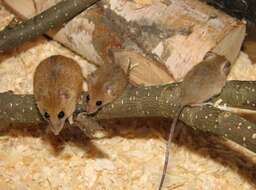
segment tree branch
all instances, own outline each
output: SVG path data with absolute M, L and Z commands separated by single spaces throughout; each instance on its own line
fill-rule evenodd
M 129 88 L 124 92 L 124 94 L 111 104 L 107 105 L 103 109 L 99 111 L 97 115 L 93 116 L 96 120 L 117 118 L 148 117 L 172 117 L 175 115 L 176 105 L 178 95 L 175 89 L 178 84 L 170 84 L 166 85 L 149 87 Z M 196 107 L 192 108 L 188 107 L 183 110 L 180 120 L 193 128 L 205 131 L 222 136 L 235 142 L 255 152 L 256 152 L 256 124 L 250 122 L 234 114 L 224 111 L 219 110 L 211 106 L 206 106 L 202 107 Z M 33 95 L 15 95 L 11 92 L 8 92 L 0 94 L 0 120 L 5 123 L 34 124 L 39 124 L 43 121 L 38 111 L 34 101 Z M 255 106 L 256 98 L 254 89 L 256 89 L 256 82 L 236 81 L 229 81 L 218 98 L 212 99 L 215 101 L 221 97 L 225 103 L 232 106 L 256 110 Z M 77 113 L 81 112 L 85 104 L 87 92 L 82 95 L 81 101 L 77 107 Z
M 47 32 L 49 30 L 60 26 L 84 10 L 88 8 L 100 0 L 64 0 L 59 3 L 38 15 L 22 23 L 18 24 L 14 27 L 7 27 L 2 31 L 0 33 L 0 52 L 2 52 L 14 48 L 20 44 L 21 44 Z

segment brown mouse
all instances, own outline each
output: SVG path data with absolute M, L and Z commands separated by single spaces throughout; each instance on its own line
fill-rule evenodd
M 86 112 L 89 114 L 95 113 L 99 109 L 105 105 L 110 103 L 120 96 L 124 91 L 126 88 L 128 84 L 128 78 L 130 67 L 130 62 L 129 64 L 127 74 L 124 71 L 121 67 L 121 66 L 116 63 L 115 63 L 113 55 L 111 52 L 109 52 L 111 60 L 111 62 L 107 62 L 99 67 L 96 71 L 89 75 L 87 79 L 88 89 L 87 101 Z
M 212 52 L 208 52 L 205 57 L 203 61 L 193 67 L 186 75 L 183 81 L 180 86 L 180 95 L 178 103 L 179 107 L 177 112 L 173 120 L 170 131 L 168 141 L 166 147 L 165 159 L 163 172 L 160 184 L 158 189 L 161 190 L 163 184 L 167 169 L 169 157 L 169 151 L 173 133 L 180 114 L 182 112 L 183 108 L 187 106 L 187 105 L 200 104 L 208 100 L 212 97 L 219 94 L 224 86 L 226 81 L 227 75 L 229 74 L 231 66 L 230 62 L 223 56 L 218 55 Z
M 73 112 L 75 111 L 75 107 L 81 95 L 83 88 L 83 77 L 82 72 L 80 67 L 73 59 L 60 55 L 54 55 L 43 60 L 38 66 L 35 71 L 33 84 L 35 100 L 40 112 L 45 120 L 48 120 L 50 128 L 54 135 L 58 135 L 64 126 L 66 119 L 72 117 Z

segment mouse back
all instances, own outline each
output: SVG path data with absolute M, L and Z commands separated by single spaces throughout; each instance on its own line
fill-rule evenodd
M 210 52 L 206 56 L 204 60 L 192 68 L 186 75 L 181 85 L 181 100 L 184 105 L 200 103 L 205 101 L 215 95 L 219 94 L 224 86 L 226 81 L 227 76 L 230 70 L 231 63 L 223 56 L 218 55 L 214 53 Z
M 73 60 L 69 58 L 60 55 L 56 55 L 48 58 L 44 60 L 40 63 L 36 69 L 34 76 L 34 93 L 36 102 L 40 112 L 45 119 L 49 121 L 51 129 L 55 135 L 59 134 L 64 125 L 66 119 L 72 115 L 75 109 L 76 104 L 81 96 L 82 91 L 83 77 L 80 66 Z

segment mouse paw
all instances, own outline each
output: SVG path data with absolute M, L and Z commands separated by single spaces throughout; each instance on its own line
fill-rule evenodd
M 73 116 L 72 114 L 70 117 L 68 117 L 69 124 L 72 125 L 74 123 Z
M 105 138 L 109 136 L 109 134 L 97 121 L 90 117 L 85 113 L 80 113 L 76 118 L 75 122 L 74 124 L 79 127 L 81 131 L 83 131 L 85 135 L 91 139 L 94 139 Z

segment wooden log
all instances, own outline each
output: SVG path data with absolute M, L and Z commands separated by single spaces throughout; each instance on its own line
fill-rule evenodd
M 67 23 L 63 28 L 50 31 L 48 34 L 50 36 L 57 41 L 70 48 L 79 54 L 85 57 L 90 61 L 98 65 L 102 64 L 104 58 L 108 48 L 116 48 L 122 46 L 122 41 L 118 38 L 117 34 L 113 34 L 104 23 L 98 24 L 99 20 L 102 20 L 101 14 L 101 10 L 95 7 L 90 10 L 85 12 L 78 16 L 71 22 Z M 20 18 L 24 20 L 30 19 L 34 16 L 42 12 L 55 5 L 56 1 L 41 1 L 37 2 L 30 0 L 32 1 L 19 1 L 19 4 L 15 1 L 9 0 L 11 1 L 3 1 L 4 5 L 17 15 Z M 100 35 L 97 34 L 103 31 L 106 37 L 97 39 Z M 99 41 L 99 43 L 93 42 L 97 40 Z M 33 1 L 35 5 L 34 7 Z
M 179 80 L 196 64 L 201 61 L 207 51 L 212 50 L 218 53 L 225 55 L 231 62 L 235 61 L 238 54 L 245 35 L 245 23 L 235 19 L 199 1 L 193 0 L 173 0 L 168 3 L 164 1 L 134 1 L 124 1 L 108 0 L 103 2 L 101 6 L 104 10 L 99 11 L 97 14 L 88 13 L 92 10 L 87 11 L 81 15 L 74 19 L 57 33 L 54 38 L 79 53 L 83 53 L 86 58 L 95 62 L 99 62 L 100 58 L 104 57 L 104 53 L 100 52 L 97 48 L 102 41 L 116 37 L 116 35 L 123 39 L 122 45 L 127 48 L 127 39 L 131 39 L 142 51 L 146 55 L 156 62 L 159 62 L 166 66 L 171 75 L 173 75 L 175 80 Z M 29 10 L 25 11 L 15 4 L 14 0 L 4 0 L 12 9 L 21 14 L 33 15 L 34 10 Z M 39 12 L 46 8 L 47 4 L 42 0 L 36 1 Z M 107 32 L 99 29 L 104 25 L 103 29 L 108 28 Z M 104 48 L 109 44 L 105 41 Z M 47 1 L 49 5 L 54 1 Z M 103 37 L 105 34 L 107 39 Z
M 128 39 L 120 39 L 119 34 L 111 30 L 110 26 L 104 21 L 105 19 L 102 8 L 95 6 L 79 15 L 70 22 L 65 25 L 65 27 L 58 30 L 52 31 L 47 34 L 54 39 L 68 47 L 77 53 L 81 55 L 91 62 L 97 65 L 101 65 L 108 57 L 108 53 L 107 53 L 109 49 L 116 49 L 126 47 L 128 43 L 128 48 L 131 48 L 137 51 L 129 51 L 125 51 L 125 56 L 118 62 L 127 62 L 126 60 L 136 54 L 132 61 L 141 66 L 134 68 L 131 74 L 130 82 L 134 84 L 155 85 L 165 83 L 172 82 L 173 80 L 172 76 L 167 72 L 166 68 L 162 65 L 157 64 L 153 61 L 149 60 L 142 55 L 138 47 Z M 29 9 L 21 4 L 17 4 L 13 1 L 4 1 L 6 6 L 14 12 L 21 18 L 23 19 L 31 17 L 34 13 L 33 12 L 33 7 L 31 2 Z M 53 2 L 46 1 L 49 3 L 42 4 L 42 2 L 36 6 L 40 11 L 44 11 L 48 7 L 53 5 Z M 17 6 L 23 12 L 18 12 L 15 7 Z M 143 70 L 144 72 L 147 68 L 148 72 L 142 75 L 141 74 Z M 154 73 L 156 74 L 153 77 L 149 74 Z M 125 67 L 128 65 L 121 64 Z
M 179 1 L 172 0 L 169 5 L 161 1 L 154 1 L 145 5 L 143 1 L 129 2 L 123 3 L 120 1 L 110 0 L 105 6 L 105 12 L 108 18 L 112 18 L 113 26 L 117 26 L 117 30 L 121 29 L 128 30 L 130 36 L 143 48 L 150 53 L 158 56 L 161 61 L 167 66 L 169 70 L 176 80 L 180 79 L 196 64 L 201 61 L 207 51 L 211 50 L 224 55 L 233 63 L 236 59 L 245 35 L 245 24 L 231 17 L 220 11 L 214 9 L 201 2 L 193 0 Z

